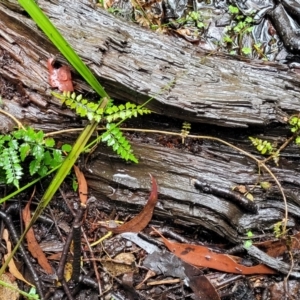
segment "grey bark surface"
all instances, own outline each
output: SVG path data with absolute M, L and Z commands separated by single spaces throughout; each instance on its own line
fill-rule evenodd
M 285 112 L 299 111 L 299 75 L 288 70 L 287 66 L 266 62 L 241 61 L 228 57 L 214 55 L 202 52 L 197 47 L 177 38 L 162 36 L 133 24 L 129 24 L 100 9 L 95 9 L 88 1 L 47 1 L 39 0 L 38 4 L 78 53 L 88 64 L 112 97 L 142 103 L 151 96 L 156 97 L 149 106 L 159 113 L 189 121 L 216 124 L 228 127 L 246 127 L 250 125 L 264 125 L 274 122 L 282 122 Z M 33 22 L 23 14 L 8 8 L 13 6 L 7 0 L 1 0 L 0 12 L 1 48 L 6 50 L 12 57 L 10 64 L 2 66 L 0 74 L 23 84 L 24 89 L 36 90 L 31 95 L 31 100 L 46 106 L 54 100 L 43 95 L 49 95 L 49 86 L 47 79 L 46 61 L 51 55 L 55 55 L 59 52 L 50 44 Z M 89 89 L 81 82 L 75 79 L 77 89 L 84 91 Z
M 110 150 L 104 147 L 100 149 L 95 158 L 91 160 L 86 169 L 86 175 L 89 185 L 97 199 L 101 199 L 128 215 L 129 211 L 135 213 L 142 209 L 149 195 L 150 181 L 148 173 L 154 174 L 159 184 L 159 203 L 155 211 L 155 218 L 165 221 L 165 224 L 178 224 L 193 228 L 205 228 L 234 243 L 240 243 L 243 236 L 249 230 L 260 232 L 263 227 L 265 231 L 272 230 L 274 224 L 284 218 L 284 203 L 274 183 L 271 192 L 266 195 L 259 187 L 253 194 L 259 209 L 258 214 L 250 214 L 232 201 L 196 190 L 190 180 L 199 177 L 212 184 L 221 186 L 229 190 L 238 185 L 254 185 L 258 180 L 273 182 L 269 175 L 258 176 L 258 170 L 255 163 L 227 147 L 206 141 L 197 154 L 177 149 L 167 149 L 149 139 L 150 144 L 133 141 L 134 152 L 139 159 L 139 164 L 126 164 L 112 154 Z M 295 187 L 300 186 L 299 170 L 291 169 L 272 168 L 273 172 L 283 184 L 287 193 L 295 193 Z M 288 197 L 289 220 L 289 227 L 295 227 L 300 214 L 299 202 L 293 200 L 298 197 L 297 192 L 293 198 Z M 288 158 L 290 154 L 286 154 Z
M 199 51 L 196 47 L 182 40 L 159 35 L 118 19 L 82 0 L 75 3 L 68 1 L 37 1 L 42 9 L 86 62 L 113 98 L 142 103 L 154 94 L 150 107 L 159 114 L 201 124 L 208 132 L 211 124 L 222 126 L 214 133 L 243 147 L 249 151 L 254 151 L 246 141 L 249 134 L 247 127 L 258 124 L 264 130 L 269 123 L 283 123 L 288 113 L 300 110 L 298 98 L 300 94 L 299 75 L 289 70 L 287 66 L 264 62 L 241 61 L 228 57 L 212 55 Z M 204 228 L 216 233 L 234 243 L 239 243 L 247 230 L 271 230 L 273 225 L 284 217 L 284 205 L 276 187 L 266 196 L 260 189 L 253 194 L 260 210 L 257 215 L 249 214 L 232 202 L 209 194 L 200 193 L 191 184 L 191 179 L 200 177 L 229 189 L 238 184 L 254 185 L 259 180 L 272 181 L 268 175 L 258 176 L 258 169 L 254 162 L 229 148 L 206 140 L 195 154 L 185 150 L 171 149 L 162 145 L 153 137 L 141 139 L 132 137 L 133 149 L 139 160 L 139 164 L 128 164 L 114 156 L 109 148 L 101 147 L 88 161 L 85 172 L 93 194 L 97 196 L 99 205 L 109 210 L 116 206 L 119 211 L 136 213 L 144 205 L 149 193 L 149 172 L 156 177 L 159 185 L 159 204 L 155 211 L 155 219 L 165 220 L 193 228 Z M 48 58 L 58 53 L 36 26 L 18 7 L 5 0 L 0 0 L 0 76 L 19 92 L 20 96 L 13 99 L 3 99 L 3 108 L 25 123 L 49 131 L 82 126 L 71 112 L 63 108 L 50 94 L 46 64 Z M 282 156 L 281 161 L 284 167 L 272 168 L 275 174 L 288 192 L 292 192 L 300 186 L 297 149 L 292 145 Z M 298 202 L 289 201 L 289 226 L 295 227 L 300 214 Z M 92 92 L 79 76 L 74 76 L 75 88 L 80 92 Z M 1 131 L 10 130 L 15 123 L 1 114 Z M 288 135 L 283 126 L 273 135 L 283 137 Z M 26 98 L 30 105 L 23 107 L 20 102 Z M 151 119 L 145 117 L 145 125 L 151 124 Z M 223 127 L 241 127 L 242 131 Z M 201 133 L 201 127 L 194 130 Z M 180 131 L 181 122 L 177 122 Z M 160 129 L 166 129 L 162 123 Z

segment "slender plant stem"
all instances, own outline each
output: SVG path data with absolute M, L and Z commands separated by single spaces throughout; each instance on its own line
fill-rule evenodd
M 46 173 L 45 175 L 38 178 L 30 182 L 24 186 L 11 193 L 5 197 L 0 199 L 0 204 L 1 204 L 14 197 L 20 193 L 33 185 L 39 181 L 43 178 L 46 177 L 57 170 L 62 165 L 59 165 L 57 166 Z
M 39 299 L 35 297 L 37 296 L 35 295 L 31 295 L 19 289 L 12 285 L 7 283 L 4 281 L 0 280 L 0 285 L 1 285 L 17 292 L 23 296 L 29 299 Z
M 1 113 L 12 119 L 18 126 L 18 129 L 22 129 L 26 130 L 25 129 L 21 122 L 17 120 L 14 116 L 7 112 L 1 109 L 0 108 L 0 113 Z

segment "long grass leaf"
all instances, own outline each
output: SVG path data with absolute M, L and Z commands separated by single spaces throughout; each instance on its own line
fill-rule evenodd
M 107 93 L 89 69 L 83 62 L 70 45 L 51 22 L 48 18 L 39 7 L 33 0 L 17 0 L 20 4 L 27 12 L 36 23 L 52 42 L 57 48 L 65 57 L 70 63 L 81 75 L 90 85 L 101 97 L 108 97 Z

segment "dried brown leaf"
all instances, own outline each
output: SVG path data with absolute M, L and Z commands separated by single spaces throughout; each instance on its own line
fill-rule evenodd
M 221 271 L 230 273 L 247 275 L 254 274 L 276 274 L 276 271 L 262 264 L 250 267 L 247 267 L 236 262 L 234 257 L 229 255 L 216 253 L 209 248 L 204 246 L 189 244 L 184 244 L 172 242 L 162 236 L 160 232 L 153 228 L 162 238 L 165 245 L 173 254 L 180 258 L 187 263 L 199 267 L 205 267 L 210 268 Z
M 108 258 L 101 261 L 101 262 L 103 266 L 110 274 L 114 276 L 118 276 L 129 272 L 135 272 L 136 268 L 134 263 L 136 259 L 134 255 L 131 253 L 120 253 L 112 259 Z
M 221 299 L 217 291 L 211 282 L 207 277 L 203 275 L 198 275 L 200 276 L 195 276 L 191 278 L 189 278 L 190 282 L 190 286 L 191 288 L 194 292 L 198 299 L 205 300 L 221 300 Z
M 32 284 L 27 281 L 19 271 L 16 266 L 13 260 L 14 259 L 11 259 L 8 265 L 10 273 L 15 277 L 20 280 L 31 286 L 33 286 Z M 11 253 L 12 247 L 11 243 L 9 240 L 9 235 L 7 229 L 4 229 L 2 238 L 5 240 L 7 249 L 7 254 L 3 256 L 5 260 L 8 258 Z
M 270 240 L 262 242 L 254 243 L 254 245 L 265 252 L 270 256 L 275 258 L 278 257 L 290 249 L 293 251 L 299 251 L 300 249 L 300 232 L 298 232 L 294 235 L 289 237 L 291 239 L 289 240 L 284 239 L 276 240 Z
M 80 200 L 82 205 L 86 205 L 87 200 L 88 190 L 87 183 L 83 173 L 80 170 L 76 165 L 74 165 L 74 169 L 75 173 L 78 183 L 78 188 Z
M 145 228 L 151 220 L 155 206 L 157 202 L 158 193 L 158 189 L 156 179 L 150 174 L 149 174 L 151 178 L 152 184 L 151 192 L 147 203 L 143 209 L 139 214 L 129 221 L 118 227 L 112 228 L 108 227 L 106 228 L 114 233 L 133 232 L 139 232 Z
M 31 228 L 30 228 L 26 235 L 27 245 L 28 243 L 28 249 L 33 257 L 36 258 L 41 267 L 49 274 L 53 274 L 53 270 L 40 246 L 39 245 L 36 240 L 33 229 Z M 31 219 L 30 212 L 30 202 L 29 200 L 27 204 L 25 207 L 22 212 L 23 220 L 25 224 L 26 228 L 29 224 Z
M 147 18 L 142 15 L 136 14 L 136 21 L 142 26 L 148 28 L 150 28 L 150 22 Z

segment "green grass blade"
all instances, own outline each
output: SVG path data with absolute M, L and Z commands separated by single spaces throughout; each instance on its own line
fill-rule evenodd
M 59 50 L 68 60 L 73 66 L 103 99 L 100 107 L 104 108 L 107 104 L 109 97 L 103 88 L 91 72 L 51 22 L 44 14 L 34 1 L 30 0 L 18 0 L 21 5 Z M 0 269 L 0 276 L 4 272 L 7 267 L 10 260 L 14 255 L 29 229 L 39 216 L 43 210 L 48 204 L 59 187 L 69 172 L 84 148 L 89 139 L 97 127 L 98 123 L 94 121 L 86 127 L 78 138 L 73 147 L 73 148 L 57 172 L 42 198 L 35 212 L 29 225 L 27 226 L 13 250 Z
M 107 93 L 95 77 L 72 48 L 71 46 L 65 39 L 33 0 L 17 0 L 20 4 L 27 12 L 31 17 L 47 36 L 57 48 L 65 57 L 70 63 L 81 75 L 90 85 L 101 97 L 108 97 Z

